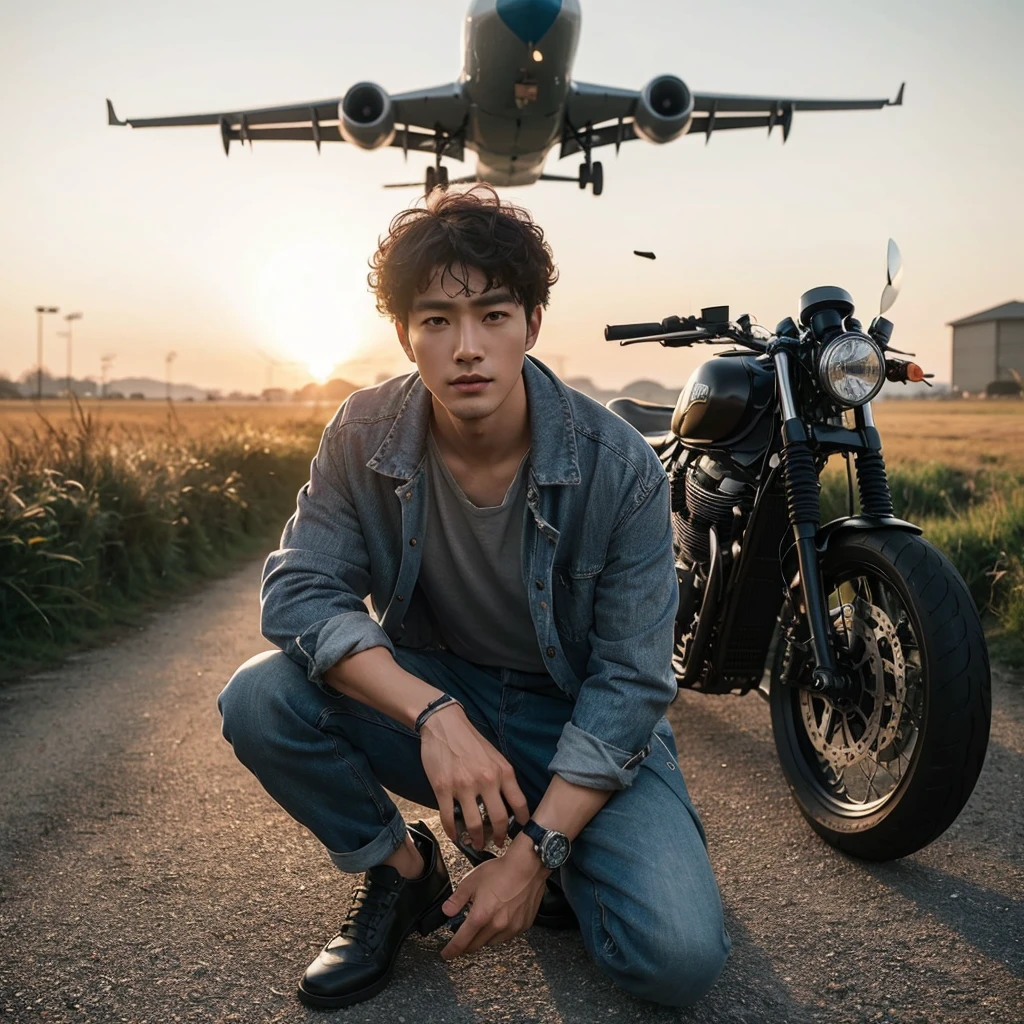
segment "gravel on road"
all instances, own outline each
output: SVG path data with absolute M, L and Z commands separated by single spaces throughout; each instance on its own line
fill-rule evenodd
M 220 736 L 215 697 L 237 665 L 268 645 L 258 633 L 259 563 L 252 563 L 173 606 L 112 643 L 0 692 L 0 1022 L 313 1022 L 326 1017 L 296 1002 L 295 980 L 341 921 L 354 880 L 335 871 L 316 841 L 270 800 Z M 978 788 L 957 822 L 929 848 L 899 862 L 879 865 L 854 861 L 828 847 L 807 827 L 790 797 L 775 757 L 767 706 L 759 697 L 706 697 L 684 691 L 671 709 L 684 774 L 706 827 L 735 949 L 718 984 L 696 1008 L 668 1010 L 625 995 L 604 979 L 588 959 L 577 934 L 533 929 L 508 944 L 448 964 L 439 957 L 447 931 L 407 941 L 393 983 L 376 998 L 335 1014 L 335 1020 L 379 1024 L 486 1022 L 862 1022 L 1024 1022 L 1024 686 L 1003 674 L 995 681 L 992 741 Z M 457 877 L 469 866 L 444 839 L 450 868 Z M 407 818 L 436 812 L 406 804 Z

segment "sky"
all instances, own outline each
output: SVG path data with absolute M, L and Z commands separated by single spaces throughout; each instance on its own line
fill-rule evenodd
M 111 377 L 164 375 L 166 353 L 174 350 L 173 380 L 210 388 L 260 391 L 275 359 L 274 385 L 296 386 L 310 379 L 311 367 L 363 383 L 411 368 L 366 287 L 366 262 L 392 215 L 416 199 L 415 191 L 384 190 L 382 183 L 421 179 L 427 156 L 392 150 L 365 152 L 343 144 L 265 143 L 224 156 L 216 127 L 134 130 L 106 126 L 105 97 L 122 117 L 141 117 L 321 100 L 369 78 L 393 93 L 453 81 L 461 69 L 460 31 L 468 0 L 353 2 L 41 0 L 31 4 L 0 0 L 0 111 L 5 134 L 0 168 L 0 373 L 18 376 L 36 364 L 36 304 L 84 313 L 74 326 L 74 375 L 99 377 L 101 356 L 112 355 Z M 756 129 L 681 139 L 662 147 L 638 141 L 601 153 L 606 183 L 602 197 L 557 182 L 501 191 L 530 210 L 548 234 L 560 271 L 535 352 L 565 376 L 585 375 L 607 388 L 644 376 L 675 386 L 710 352 L 609 345 L 601 337 L 605 323 L 656 319 L 725 303 L 769 326 L 796 312 L 799 294 L 814 286 L 837 283 L 852 293 L 866 322 L 878 310 L 888 237 L 897 239 L 905 265 L 902 294 L 891 311 L 895 346 L 912 351 L 939 381 L 950 378 L 950 320 L 1024 296 L 1024 64 L 1020 60 L 1024 7 L 1018 0 L 807 2 L 581 0 L 582 28 L 573 77 L 637 90 L 658 73 L 676 73 L 694 90 L 816 97 L 892 97 L 905 79 L 905 106 L 865 112 L 796 112 L 789 142 Z M 44 366 L 64 374 L 63 321 L 51 316 L 45 322 Z M 575 175 L 579 157 L 559 163 L 553 151 L 546 169 Z M 655 262 L 633 257 L 632 249 L 654 250 Z M 453 177 L 474 166 L 451 162 Z

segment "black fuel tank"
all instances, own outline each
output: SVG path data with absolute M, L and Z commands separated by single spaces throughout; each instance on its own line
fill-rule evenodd
M 672 432 L 689 444 L 702 445 L 718 444 L 742 437 L 764 408 L 773 400 L 775 379 L 774 366 L 769 362 L 759 362 L 755 356 L 727 355 L 708 360 L 694 371 L 679 397 L 671 422 Z

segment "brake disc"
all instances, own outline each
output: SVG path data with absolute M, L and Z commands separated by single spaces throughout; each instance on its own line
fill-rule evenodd
M 891 749 L 898 732 L 906 694 L 906 666 L 902 648 L 895 625 L 881 608 L 858 597 L 851 603 L 844 603 L 836 613 L 833 621 L 839 636 L 847 639 L 851 651 L 862 646 L 860 658 L 849 667 L 861 689 L 849 702 L 835 703 L 828 697 L 806 690 L 800 690 L 799 700 L 804 726 L 813 747 L 837 774 L 866 757 L 874 749 L 876 757 L 880 751 Z

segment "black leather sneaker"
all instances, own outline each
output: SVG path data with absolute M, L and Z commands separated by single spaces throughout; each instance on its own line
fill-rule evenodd
M 445 924 L 446 918 L 441 908 L 453 890 L 437 839 L 422 820 L 407 828 L 425 862 L 424 873 L 417 879 L 406 879 L 393 867 L 382 865 L 371 868 L 355 891 L 350 909 L 338 935 L 331 940 L 306 970 L 298 986 L 298 995 L 303 1002 L 317 1007 L 344 1007 L 371 997 L 383 989 L 391 978 L 402 943 L 415 928 L 425 935 Z

